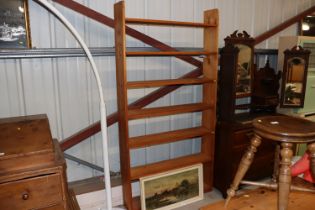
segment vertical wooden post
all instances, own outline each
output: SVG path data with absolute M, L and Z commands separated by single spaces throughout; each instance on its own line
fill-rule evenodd
M 128 124 L 128 108 L 127 89 L 126 84 L 127 84 L 126 61 L 126 50 L 125 17 L 125 5 L 124 0 L 120 2 L 115 4 L 114 7 L 114 15 L 115 37 L 116 63 L 117 90 L 118 113 L 119 133 L 120 157 L 120 163 L 122 178 L 123 194 L 124 204 L 128 209 L 132 209 L 132 195 L 130 175 L 130 153 L 128 141 L 129 137 Z
M 212 83 L 205 83 L 203 86 L 203 103 L 210 105 L 213 108 L 206 110 L 202 112 L 202 126 L 210 130 L 210 134 L 208 134 L 202 137 L 202 151 L 201 151 L 204 155 L 208 156 L 211 161 L 203 163 L 204 177 L 204 187 L 205 191 L 209 191 L 212 187 L 213 177 L 213 172 L 214 146 L 215 136 L 216 114 L 216 106 L 217 84 L 218 60 L 218 27 L 205 27 L 204 30 L 204 50 L 212 53 L 204 58 L 203 65 L 203 73 L 204 77 L 213 81 Z M 204 23 L 209 24 L 219 24 L 218 10 L 216 9 L 204 11 Z

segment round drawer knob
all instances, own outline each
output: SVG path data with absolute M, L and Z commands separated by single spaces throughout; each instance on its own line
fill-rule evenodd
M 29 198 L 29 194 L 27 193 L 23 193 L 22 196 L 23 201 L 24 200 L 28 200 Z

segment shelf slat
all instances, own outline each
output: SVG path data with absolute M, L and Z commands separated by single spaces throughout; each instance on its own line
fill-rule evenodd
M 182 129 L 178 130 L 172 131 L 154 134 L 147 135 L 143 136 L 129 138 L 129 147 L 132 149 L 137 148 L 146 147 L 154 145 L 163 144 L 178 141 L 185 139 L 191 139 L 191 138 L 203 136 L 207 134 L 211 134 L 209 130 L 203 127 L 197 127 L 195 128 Z
M 194 112 L 206 110 L 211 108 L 213 107 L 208 104 L 198 103 L 196 103 L 192 104 L 179 105 L 160 107 L 152 108 L 136 109 L 132 109 L 128 111 L 128 120 L 145 118 L 151 117 L 155 117 L 168 115 L 172 115 L 184 113 Z
M 236 94 L 236 98 L 241 98 L 250 97 L 251 95 L 251 93 L 249 92 L 245 92 L 247 93 L 238 93 Z
M 161 80 L 155 80 L 141 81 L 127 82 L 127 88 L 131 89 L 142 88 L 159 87 L 163 86 L 176 85 L 187 85 L 202 84 L 206 83 L 215 82 L 215 81 L 205 78 L 190 78 L 186 79 L 179 79 Z
M 126 18 L 125 21 L 129 24 L 137 24 L 156 25 L 163 25 L 174 26 L 193 27 L 216 27 L 217 25 L 215 23 L 211 24 L 200 23 L 190 22 L 175 21 L 165 20 L 144 19 L 136 18 Z
M 136 180 L 142 177 L 158 173 L 164 172 L 175 169 L 188 166 L 199 163 L 203 163 L 208 162 L 212 160 L 211 157 L 209 157 L 201 153 L 200 154 L 196 154 L 182 157 L 169 160 L 167 160 L 155 163 L 131 168 L 131 174 L 130 172 L 131 180 Z
M 201 51 L 137 51 L 129 52 L 131 51 L 127 52 L 126 51 L 126 56 L 195 56 L 206 55 L 217 54 L 213 52 Z

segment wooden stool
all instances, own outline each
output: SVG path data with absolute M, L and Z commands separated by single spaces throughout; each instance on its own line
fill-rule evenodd
M 254 131 L 254 135 L 248 148 L 242 158 L 232 184 L 227 191 L 228 196 L 225 205 L 227 205 L 230 199 L 235 195 L 235 191 L 237 190 L 240 183 L 251 164 L 258 146 L 261 144 L 261 139 L 263 138 L 275 141 L 281 143 L 281 149 L 280 154 L 281 158 L 280 165 L 280 170 L 278 174 L 278 165 L 275 163 L 275 171 L 278 177 L 278 210 L 286 210 L 288 205 L 288 200 L 291 184 L 291 171 L 290 167 L 293 154 L 292 148 L 293 144 L 307 143 L 309 152 L 310 152 L 312 174 L 314 178 L 315 176 L 315 123 L 304 119 L 288 116 L 268 116 L 266 117 L 256 118 L 253 123 Z

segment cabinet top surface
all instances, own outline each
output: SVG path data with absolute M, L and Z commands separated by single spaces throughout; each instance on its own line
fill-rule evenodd
M 53 152 L 53 147 L 51 134 L 48 120 L 46 115 L 34 115 L 32 116 L 26 116 L 20 117 L 6 118 L 0 119 L 0 160 L 3 159 L 16 156 L 21 156 L 47 152 Z

